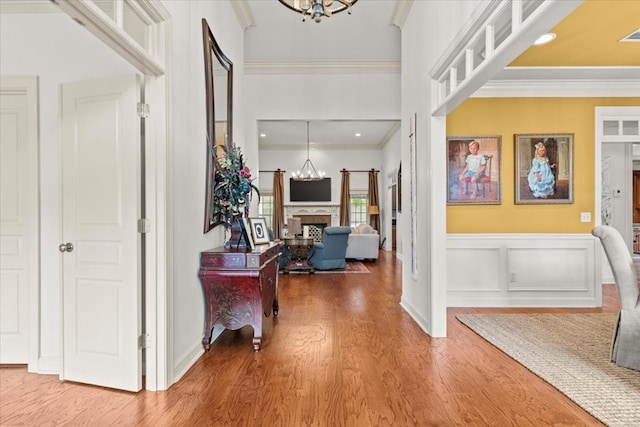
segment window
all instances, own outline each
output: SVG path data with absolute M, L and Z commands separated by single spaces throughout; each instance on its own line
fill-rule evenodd
M 264 217 L 266 221 L 267 227 L 273 229 L 272 225 L 273 203 L 273 194 L 260 194 L 260 202 L 258 208 L 259 216 Z
M 351 193 L 350 196 L 350 225 L 355 226 L 361 223 L 367 223 L 367 201 L 368 197 L 366 193 Z

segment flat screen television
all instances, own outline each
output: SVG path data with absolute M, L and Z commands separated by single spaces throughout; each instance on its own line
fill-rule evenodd
M 290 178 L 290 202 L 331 202 L 331 178 L 325 178 L 321 180 L 307 181 L 300 181 Z

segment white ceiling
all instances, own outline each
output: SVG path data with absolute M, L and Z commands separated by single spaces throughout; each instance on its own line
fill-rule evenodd
M 352 146 L 362 148 L 380 148 L 394 136 L 399 127 L 399 121 L 381 120 L 360 121 L 350 120 L 319 120 L 309 122 L 309 139 L 311 148 L 321 146 L 326 149 L 337 149 Z M 258 122 L 260 135 L 259 142 L 261 149 L 297 149 L 306 148 L 307 136 L 307 122 L 298 120 L 271 120 Z
M 254 24 L 245 31 L 245 63 L 258 67 L 262 64 L 280 63 L 285 66 L 294 64 L 304 67 L 311 67 L 319 63 L 339 63 L 343 65 L 365 63 L 399 63 L 401 54 L 401 30 L 391 23 L 396 6 L 397 0 L 360 0 L 353 6 L 351 16 L 345 11 L 317 23 L 309 19 L 302 23 L 302 16 L 281 5 L 277 0 L 251 0 L 246 3 L 250 8 Z M 325 149 L 349 146 L 361 148 L 381 148 L 395 133 L 399 127 L 399 121 L 358 121 L 342 120 L 320 121 L 310 121 L 310 140 L 316 147 L 321 146 Z M 267 136 L 258 138 L 260 149 L 300 149 L 306 147 L 306 121 L 258 121 L 258 132 Z M 355 137 L 355 133 L 360 133 L 361 137 Z
M 360 0 L 353 6 L 351 16 L 345 11 L 323 19 L 320 24 L 308 19 L 304 23 L 301 16 L 275 0 L 250 0 L 246 2 L 250 9 L 254 24 L 245 31 L 245 62 L 251 62 L 346 61 L 350 62 L 365 61 L 400 61 L 401 32 L 397 26 L 390 24 L 396 6 L 397 0 Z

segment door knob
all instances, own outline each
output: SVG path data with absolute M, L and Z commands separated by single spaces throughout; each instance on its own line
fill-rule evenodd
M 62 252 L 72 252 L 74 248 L 72 243 L 68 242 L 67 244 L 63 243 L 59 245 L 59 251 Z

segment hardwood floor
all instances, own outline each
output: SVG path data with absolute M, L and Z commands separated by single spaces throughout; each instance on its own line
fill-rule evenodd
M 350 274 L 280 275 L 280 312 L 278 317 L 265 319 L 262 350 L 255 353 L 251 344 L 252 330 L 246 327 L 238 331 L 225 331 L 181 380 L 166 391 L 131 393 L 60 381 L 57 376 L 29 374 L 23 367 L 0 367 L 0 426 L 115 426 L 399 426 L 589 426 L 601 424 L 562 394 L 456 320 L 454 315 L 465 312 L 615 312 L 618 307 L 614 286 L 604 286 L 604 309 L 448 309 L 448 338 L 433 339 L 426 335 L 399 305 L 401 265 L 392 253 L 382 252 L 377 263 L 365 263 L 372 273 Z

